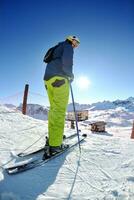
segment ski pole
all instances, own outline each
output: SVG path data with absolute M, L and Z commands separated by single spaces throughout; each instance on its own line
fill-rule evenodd
M 71 94 L 73 106 L 74 113 L 75 119 L 76 128 L 77 132 L 78 140 L 79 148 L 80 154 L 81 152 L 80 139 L 79 134 L 78 123 L 76 111 L 75 106 L 74 98 L 72 86 L 70 81 L 69 80 Z

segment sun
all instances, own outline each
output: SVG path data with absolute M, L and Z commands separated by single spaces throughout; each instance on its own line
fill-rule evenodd
M 78 88 L 83 90 L 88 89 L 91 83 L 91 82 L 87 77 L 83 76 L 79 77 L 76 81 L 76 84 Z

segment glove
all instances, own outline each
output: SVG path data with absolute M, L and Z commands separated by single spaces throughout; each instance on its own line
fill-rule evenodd
M 68 77 L 68 81 L 71 83 L 72 83 L 74 79 L 74 75 L 72 73 L 72 75 Z

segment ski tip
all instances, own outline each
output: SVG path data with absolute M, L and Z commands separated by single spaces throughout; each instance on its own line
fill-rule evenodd
M 18 153 L 17 156 L 19 157 L 23 157 L 24 153 Z

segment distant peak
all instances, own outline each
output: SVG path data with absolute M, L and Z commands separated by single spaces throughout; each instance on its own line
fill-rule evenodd
M 134 102 L 134 97 L 130 97 L 126 100 Z

